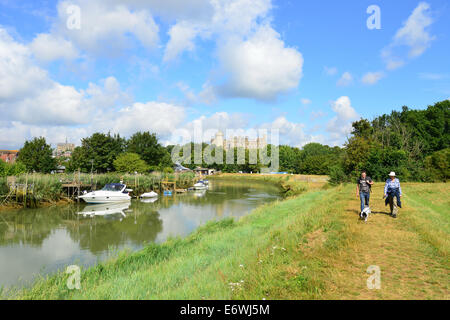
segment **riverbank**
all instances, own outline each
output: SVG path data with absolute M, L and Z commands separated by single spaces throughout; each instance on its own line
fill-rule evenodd
M 42 207 L 69 201 L 72 195 L 67 192 L 73 192 L 74 188 L 68 190 L 64 187 L 66 184 L 88 186 L 87 189 L 100 189 L 105 185 L 109 183 L 116 183 L 122 180 L 128 187 L 133 189 L 133 194 L 138 195 L 158 188 L 159 190 L 161 182 L 166 181 L 176 182 L 178 188 L 186 188 L 191 187 L 194 183 L 196 178 L 193 173 L 170 174 L 164 173 L 141 174 L 135 175 L 115 173 L 101 174 L 83 174 L 74 173 L 70 174 L 35 174 L 23 175 L 16 177 L 4 178 L 0 178 L 0 210 L 5 207 L 8 208 L 15 207 L 22 208 L 26 202 L 27 206 Z M 20 192 L 15 193 L 11 193 L 11 185 L 17 185 Z M 23 192 L 24 189 L 28 189 L 28 193 Z
M 448 185 L 404 184 L 404 206 L 397 220 L 388 216 L 382 200 L 382 185 L 376 185 L 373 190 L 372 209 L 375 213 L 366 224 L 358 220 L 359 199 L 355 197 L 353 184 L 326 189 L 312 189 L 300 195 L 260 207 L 247 216 L 236 221 L 230 219 L 205 225 L 184 239 L 171 239 L 160 245 L 152 244 L 137 253 L 123 252 L 115 259 L 82 271 L 81 290 L 68 290 L 66 284 L 68 276 L 62 273 L 37 281 L 32 288 L 19 291 L 15 297 L 22 299 L 268 299 L 449 299 L 449 218 L 448 199 L 436 196 L 450 192 Z M 368 290 L 366 269 L 371 265 L 378 265 L 381 270 L 382 286 L 380 290 Z
M 328 176 L 295 175 L 271 174 L 264 175 L 260 174 L 245 174 L 226 173 L 209 177 L 210 180 L 218 179 L 222 181 L 245 182 L 255 182 L 268 183 L 278 186 L 283 193 L 285 197 L 296 196 L 311 190 L 324 189 L 330 187 L 328 184 Z

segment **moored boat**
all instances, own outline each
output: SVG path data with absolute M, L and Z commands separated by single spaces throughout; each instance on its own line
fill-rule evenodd
M 121 183 L 114 183 L 105 185 L 103 189 L 97 191 L 93 191 L 85 194 L 79 197 L 79 198 L 84 200 L 85 202 L 94 204 L 109 203 L 130 201 L 131 199 L 129 193 L 131 190 L 126 188 L 126 185 Z
M 197 182 L 199 183 L 194 184 L 193 188 L 195 189 L 193 190 L 203 190 L 207 189 L 208 186 L 203 182 L 201 181 Z
M 158 194 L 156 192 L 152 191 L 151 192 L 145 193 L 140 196 L 140 198 L 157 198 L 158 196 Z

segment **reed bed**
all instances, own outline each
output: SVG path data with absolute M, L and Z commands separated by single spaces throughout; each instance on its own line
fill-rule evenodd
M 157 188 L 162 181 L 169 181 L 176 182 L 178 188 L 186 188 L 192 185 L 196 179 L 194 173 L 162 173 L 140 174 L 136 175 L 115 173 L 99 174 L 76 173 L 54 174 L 24 174 L 13 178 L 16 184 L 27 185 L 32 194 L 33 201 L 37 203 L 44 202 L 55 202 L 68 198 L 63 188 L 63 184 L 71 183 L 89 185 L 98 190 L 108 183 L 117 183 L 121 181 L 134 190 L 132 195 L 138 195 Z M 10 188 L 6 177 L 0 177 L 0 206 L 10 192 Z M 12 198 L 10 197 L 9 201 L 17 201 L 16 197 Z

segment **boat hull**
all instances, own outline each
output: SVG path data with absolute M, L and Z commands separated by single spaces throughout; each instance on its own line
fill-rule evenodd
M 120 197 L 115 198 L 111 197 L 105 198 L 107 197 L 79 197 L 82 199 L 87 203 L 95 204 L 99 204 L 112 203 L 126 202 L 131 200 L 131 197 L 126 198 Z

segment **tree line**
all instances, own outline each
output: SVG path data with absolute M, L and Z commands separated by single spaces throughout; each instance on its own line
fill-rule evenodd
M 361 119 L 353 123 L 351 133 L 343 147 L 332 147 L 316 143 L 307 144 L 302 149 L 284 145 L 278 146 L 269 145 L 267 152 L 269 156 L 277 147 L 279 155 L 279 171 L 297 174 L 320 175 L 329 175 L 331 183 L 339 183 L 352 181 L 365 169 L 374 180 L 384 180 L 390 171 L 394 171 L 405 181 L 446 181 L 450 176 L 450 154 L 449 113 L 450 101 L 446 100 L 435 104 L 424 110 L 412 110 L 407 107 L 377 117 L 373 120 Z M 63 164 L 70 173 L 75 171 L 104 173 L 113 171 L 134 173 L 138 172 L 163 171 L 170 172 L 174 169 L 171 157 L 174 146 L 164 147 L 158 140 L 156 134 L 148 132 L 137 132 L 128 139 L 116 134 L 95 133 L 89 137 L 82 139 L 81 146 L 75 148 L 70 159 L 56 159 L 52 157 L 52 149 L 42 137 L 27 141 L 19 152 L 19 160 L 13 165 L 0 161 L 0 176 L 15 175 L 24 172 L 37 172 L 48 173 L 54 170 L 58 164 Z M 249 150 L 244 150 L 245 161 L 238 163 L 237 159 L 238 149 L 229 151 L 234 153 L 235 160 L 233 164 L 227 164 L 227 151 L 223 150 L 223 164 L 207 164 L 204 159 L 201 165 L 195 163 L 194 152 L 184 158 L 184 166 L 193 169 L 198 166 L 215 169 L 224 172 L 259 172 L 263 166 L 258 156 L 256 163 L 250 160 Z M 204 152 L 211 145 L 204 143 L 199 146 Z M 193 152 L 196 146 L 191 142 L 190 147 Z M 215 155 L 214 148 L 211 155 Z

